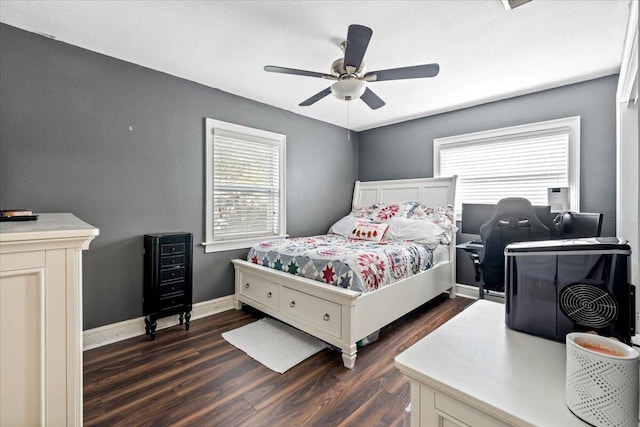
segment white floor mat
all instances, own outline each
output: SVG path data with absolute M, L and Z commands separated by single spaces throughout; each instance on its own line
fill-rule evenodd
M 305 333 L 276 320 L 265 318 L 222 334 L 224 339 L 270 369 L 281 374 L 327 346 L 327 344 Z

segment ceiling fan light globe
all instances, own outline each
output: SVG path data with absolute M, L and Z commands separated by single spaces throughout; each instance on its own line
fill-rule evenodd
M 338 81 L 331 86 L 331 91 L 334 96 L 339 99 L 344 100 L 354 100 L 360 98 L 364 92 L 366 88 L 366 82 L 360 80 L 354 79 L 346 79 Z

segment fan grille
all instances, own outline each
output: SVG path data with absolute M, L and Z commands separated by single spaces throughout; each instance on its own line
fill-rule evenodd
M 561 311 L 577 325 L 585 327 L 596 328 L 604 328 L 609 326 L 617 319 L 617 305 L 612 295 L 606 290 L 592 284 L 580 283 L 575 283 L 569 285 L 562 289 L 559 296 Z

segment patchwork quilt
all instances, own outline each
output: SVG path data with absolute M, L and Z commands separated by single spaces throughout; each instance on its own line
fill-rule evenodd
M 352 239 L 336 234 L 329 234 L 316 236 L 273 240 L 253 246 L 246 258 L 251 262 L 271 268 L 355 291 L 366 293 L 431 268 L 433 256 L 431 250 L 422 244 L 406 241 L 387 241 L 377 242 Z

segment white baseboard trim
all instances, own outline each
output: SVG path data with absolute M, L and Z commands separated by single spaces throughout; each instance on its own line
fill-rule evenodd
M 469 298 L 478 299 L 479 297 L 479 291 L 478 287 L 474 286 L 457 283 L 456 286 L 456 293 L 457 295 Z M 494 293 L 485 293 L 485 299 L 491 301 L 502 303 L 506 302 L 505 301 L 504 297 L 501 296 Z
M 132 319 L 83 331 L 83 350 L 87 350 L 99 347 L 145 334 L 145 328 L 144 317 Z M 191 320 L 197 319 L 233 309 L 233 295 L 223 297 L 193 304 Z M 166 317 L 167 318 L 158 319 L 156 331 L 162 329 L 174 326 L 179 324 L 178 315 Z
M 133 319 L 119 322 L 83 331 L 83 350 L 88 350 L 124 340 L 145 334 L 145 328 L 144 317 L 140 317 Z M 197 319 L 223 312 L 234 308 L 233 303 L 233 295 L 223 297 L 193 304 L 193 308 L 191 320 Z M 456 284 L 456 295 L 468 298 L 478 299 L 478 287 L 462 284 Z M 178 315 L 164 318 L 158 319 L 157 324 L 157 330 L 168 328 L 179 324 Z M 504 302 L 504 298 L 491 295 L 484 296 L 488 300 L 499 302 Z

